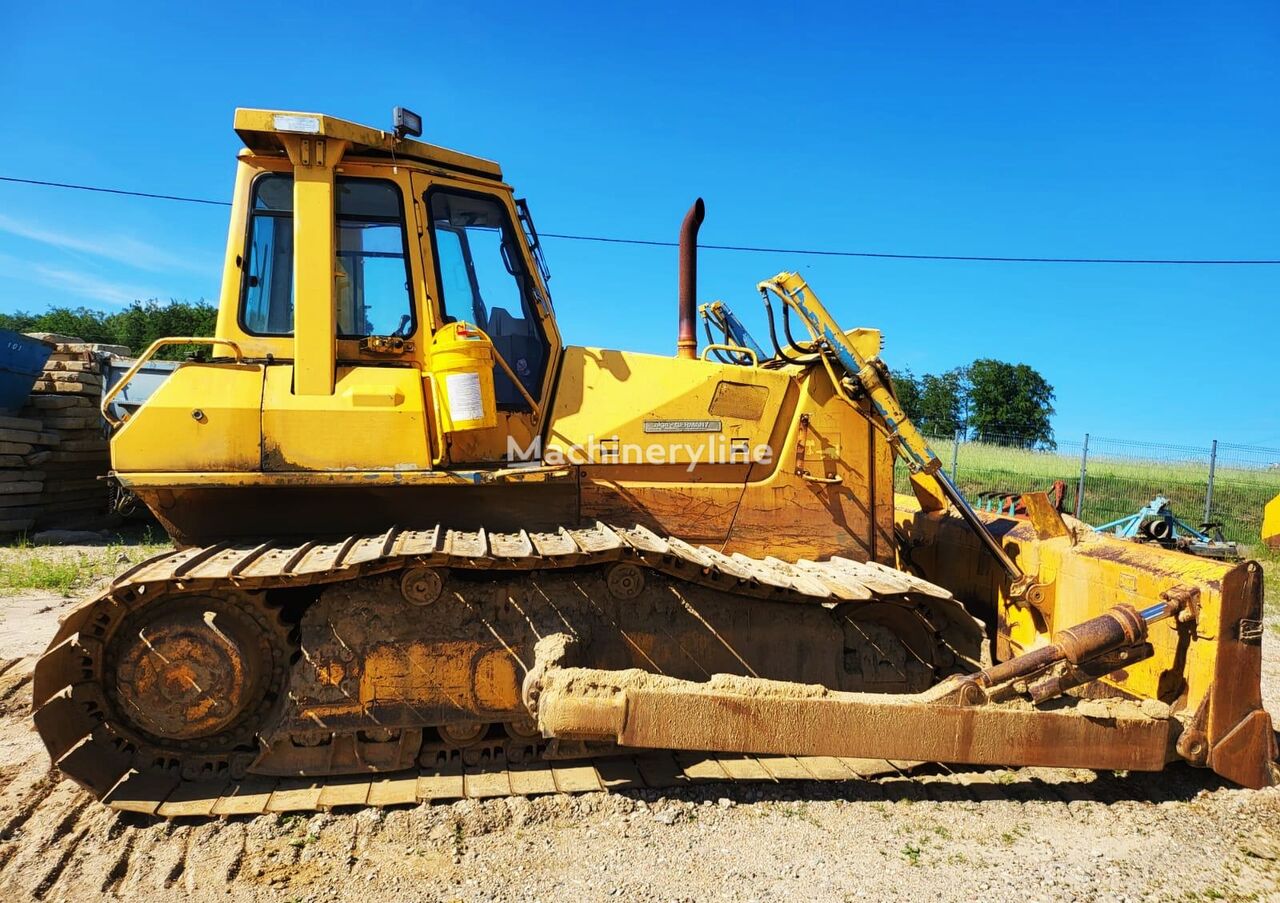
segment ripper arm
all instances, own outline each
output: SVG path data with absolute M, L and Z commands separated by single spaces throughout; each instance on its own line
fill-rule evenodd
M 771 291 L 800 315 L 813 337 L 816 348 L 825 364 L 835 372 L 831 373 L 840 392 L 856 386 L 870 399 L 892 448 L 906 463 L 915 479 L 920 476 L 932 478 L 1011 579 L 1010 597 L 1012 601 L 1038 604 L 1044 593 L 1033 577 L 1026 575 L 992 534 L 942 468 L 941 461 L 899 404 L 892 389 L 887 368 L 878 356 L 864 356 L 838 325 L 803 279 L 796 273 L 782 273 L 759 284 L 758 288 L 765 297 Z

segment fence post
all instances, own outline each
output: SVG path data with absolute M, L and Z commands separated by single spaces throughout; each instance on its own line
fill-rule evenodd
M 1204 516 L 1202 523 L 1209 523 L 1211 520 L 1211 513 L 1215 475 L 1218 440 L 1212 440 L 1210 455 L 1208 477 L 1205 501 Z
M 1076 501 L 1074 516 L 1078 519 L 1082 519 L 1083 501 L 1085 486 L 1085 480 L 1087 468 L 1087 463 L 1089 440 L 1089 434 L 1085 433 L 1083 441 Z
M 953 445 L 951 465 L 951 481 L 954 485 L 957 480 L 958 452 L 958 448 L 961 440 L 962 430 L 957 429 L 953 437 Z

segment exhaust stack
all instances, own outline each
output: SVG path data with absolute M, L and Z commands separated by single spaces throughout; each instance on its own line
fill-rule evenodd
M 687 213 L 681 227 L 679 243 L 679 322 L 676 357 L 682 359 L 697 359 L 696 315 L 697 273 L 697 243 L 698 233 L 705 216 L 705 207 L 702 199 L 698 197 Z

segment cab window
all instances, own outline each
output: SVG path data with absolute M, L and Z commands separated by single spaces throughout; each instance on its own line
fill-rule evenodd
M 400 194 L 393 182 L 371 179 L 339 178 L 335 182 L 335 211 L 337 242 L 335 265 L 335 299 L 338 336 L 344 339 L 376 335 L 409 336 L 415 328 L 403 209 Z M 242 326 L 250 335 L 291 336 L 294 328 L 293 257 L 293 181 L 290 175 L 270 174 L 259 177 L 254 183 L 248 241 L 243 266 Z
M 443 322 L 465 321 L 480 327 L 492 339 L 496 352 L 500 354 L 532 398 L 539 395 L 549 355 L 549 349 L 534 302 L 538 284 L 528 271 L 518 232 L 513 227 L 505 205 L 492 196 L 435 188 L 427 193 L 426 199 L 432 222 L 432 238 Z M 527 402 L 499 365 L 495 365 L 494 375 L 496 399 L 500 408 L 508 410 L 528 410 Z

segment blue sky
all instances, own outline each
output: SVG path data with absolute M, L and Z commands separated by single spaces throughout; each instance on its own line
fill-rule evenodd
M 170 4 L 9 6 L 0 78 L 7 87 L 0 174 L 228 199 L 238 141 L 230 126 L 234 106 L 314 110 L 383 126 L 398 103 L 423 113 L 427 140 L 498 159 L 547 232 L 672 240 L 692 198 L 706 198 L 705 243 L 967 255 L 1280 258 L 1280 103 L 1280 8 L 1273 4 L 835 4 L 792 13 L 782 4 L 680 4 L 362 5 L 318 3 L 270 13 L 264 4 Z M 1030 363 L 1057 388 L 1056 432 L 1199 444 L 1212 439 L 1280 448 L 1280 267 L 1130 267 L 858 260 L 706 251 L 702 257 L 700 297 L 727 300 L 763 339 L 755 282 L 782 269 L 800 269 L 844 324 L 880 327 L 891 366 L 937 372 L 985 355 Z M 0 184 L 0 310 L 75 304 L 110 308 L 138 297 L 217 298 L 227 209 Z M 675 347 L 675 249 L 546 241 L 562 331 L 571 342 L 667 353 Z

